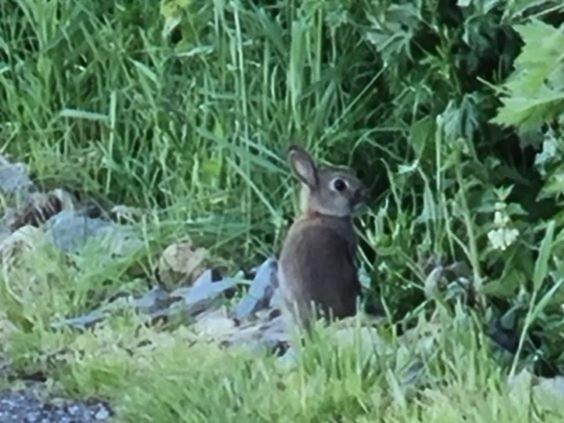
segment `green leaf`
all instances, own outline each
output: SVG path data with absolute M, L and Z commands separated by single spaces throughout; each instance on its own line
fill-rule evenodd
M 183 11 L 187 10 L 191 4 L 191 0 L 161 0 L 160 10 L 160 14 L 165 18 L 165 23 L 162 32 L 163 37 L 166 37 L 181 23 Z
M 79 119 L 94 121 L 102 121 L 106 123 L 109 121 L 108 116 L 103 114 L 92 112 L 82 110 L 70 109 L 63 109 L 59 114 L 60 117 Z
M 468 140 L 473 139 L 474 135 L 479 129 L 482 120 L 480 114 L 478 106 L 480 103 L 480 96 L 475 92 L 470 94 L 465 94 L 460 101 L 451 100 L 443 113 L 443 122 L 445 134 L 447 141 L 456 139 L 461 137 Z
M 503 106 L 499 109 L 497 116 L 491 121 L 501 125 L 518 127 L 522 130 L 531 130 L 552 119 L 564 112 L 564 52 L 561 48 L 564 44 L 564 24 L 557 28 L 539 21 L 534 21 L 525 25 L 517 26 L 517 30 L 525 44 L 520 54 L 515 61 L 515 70 L 502 87 L 505 95 L 502 99 Z
M 539 255 L 535 263 L 533 275 L 533 281 L 534 289 L 537 290 L 539 289 L 542 283 L 548 274 L 548 263 L 551 256 L 553 241 L 554 237 L 555 221 L 550 221 L 547 228 L 545 235 L 541 243 L 539 251 Z
M 506 268 L 506 271 L 500 278 L 482 286 L 480 291 L 485 295 L 503 298 L 512 298 L 521 286 L 525 285 L 526 279 L 525 275 L 522 271 L 512 268 Z
M 397 55 L 405 54 L 409 56 L 410 52 L 410 44 L 421 24 L 420 13 L 414 4 L 408 3 L 402 4 L 392 4 L 384 11 L 376 16 L 368 16 L 371 23 L 370 29 L 366 36 L 368 41 L 373 44 L 382 55 L 385 61 L 389 61 L 393 62 L 397 60 Z
M 436 129 L 435 119 L 429 116 L 427 116 L 413 123 L 410 129 L 410 143 L 418 158 L 420 159 L 427 153 L 434 142 Z
M 549 198 L 551 198 L 564 195 L 564 163 L 557 168 L 549 174 L 538 196 L 538 200 Z

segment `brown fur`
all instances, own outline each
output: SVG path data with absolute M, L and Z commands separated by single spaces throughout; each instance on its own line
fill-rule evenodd
M 352 222 L 352 212 L 364 196 L 364 187 L 351 171 L 332 168 L 318 169 L 307 152 L 298 147 L 290 147 L 290 159 L 294 170 L 302 181 L 305 211 L 290 228 L 283 246 L 280 258 L 279 277 L 285 308 L 284 312 L 295 322 L 308 327 L 312 319 L 312 303 L 316 311 L 327 317 L 340 318 L 355 315 L 357 300 L 361 290 L 357 277 L 357 268 L 355 264 L 357 241 Z M 346 179 L 349 189 L 344 192 L 338 192 L 331 189 L 330 183 L 335 176 Z

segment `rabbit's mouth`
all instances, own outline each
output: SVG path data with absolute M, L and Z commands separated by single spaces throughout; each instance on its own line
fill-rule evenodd
M 368 198 L 368 192 L 365 188 L 357 190 L 351 200 L 351 206 L 352 214 L 355 215 L 361 214 L 366 206 Z
M 362 202 L 357 203 L 352 206 L 352 216 L 357 216 L 362 214 L 365 210 L 367 206 L 366 203 L 361 201 Z

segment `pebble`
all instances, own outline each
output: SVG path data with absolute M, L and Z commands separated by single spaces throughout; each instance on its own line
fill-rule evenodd
M 73 402 L 69 400 L 60 401 L 56 400 L 44 402 L 38 398 L 37 391 L 42 389 L 40 385 L 16 391 L 6 390 L 0 392 L 0 423 L 22 422 L 23 423 L 80 423 L 101 422 L 108 421 L 111 416 L 111 412 L 107 406 L 101 402 Z

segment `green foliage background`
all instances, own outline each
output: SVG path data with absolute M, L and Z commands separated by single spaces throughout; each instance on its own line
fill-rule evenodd
M 359 226 L 362 239 L 362 268 L 370 277 L 369 298 L 381 300 L 392 320 L 408 327 L 422 314 L 459 305 L 476 310 L 483 328 L 494 331 L 516 330 L 518 357 L 542 374 L 564 373 L 564 49 L 564 8 L 560 1 L 517 0 L 279 1 L 168 0 L 160 2 L 40 0 L 0 2 L 0 139 L 4 150 L 29 163 L 39 181 L 47 187 L 61 185 L 104 201 L 151 208 L 153 229 L 160 240 L 189 235 L 234 263 L 251 265 L 260 257 L 276 252 L 297 206 L 283 152 L 288 142 L 297 140 L 308 146 L 319 159 L 354 166 L 370 187 L 374 200 Z

